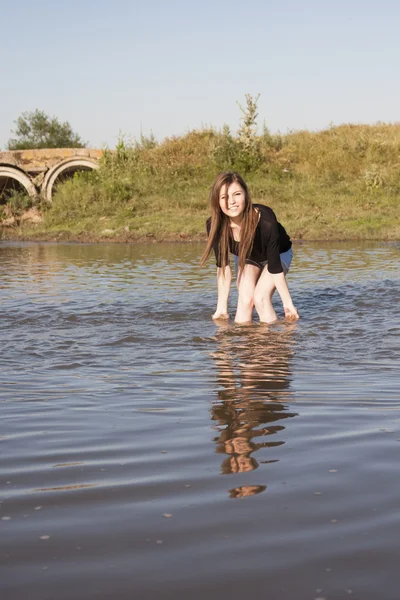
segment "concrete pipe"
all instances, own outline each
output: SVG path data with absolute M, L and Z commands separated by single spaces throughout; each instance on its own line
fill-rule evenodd
M 65 159 L 49 169 L 49 170 L 46 174 L 41 187 L 41 196 L 50 203 L 52 200 L 53 187 L 57 179 L 68 174 L 72 174 L 77 171 L 88 170 L 94 170 L 99 168 L 99 164 L 96 160 L 82 156 L 78 156 Z
M 26 191 L 29 196 L 33 198 L 37 197 L 37 191 L 35 186 L 30 179 L 28 175 L 21 170 L 15 167 L 6 165 L 0 165 L 0 200 L 1 202 L 2 191 L 10 187 L 10 183 L 14 181 L 18 182 Z

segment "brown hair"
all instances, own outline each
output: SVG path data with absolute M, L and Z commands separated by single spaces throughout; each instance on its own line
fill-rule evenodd
M 226 185 L 226 192 L 232 183 L 237 183 L 243 188 L 245 195 L 245 205 L 243 213 L 243 219 L 241 227 L 239 250 L 239 271 L 244 270 L 246 258 L 250 255 L 253 245 L 255 231 L 258 222 L 259 216 L 253 208 L 249 191 L 245 182 L 241 176 L 235 172 L 223 172 L 218 175 L 210 191 L 209 199 L 211 210 L 211 221 L 209 235 L 206 247 L 200 262 L 200 267 L 204 265 L 213 248 L 217 248 L 217 261 L 223 269 L 229 264 L 229 241 L 233 238 L 232 234 L 229 217 L 222 212 L 220 205 L 220 192 L 222 187 Z

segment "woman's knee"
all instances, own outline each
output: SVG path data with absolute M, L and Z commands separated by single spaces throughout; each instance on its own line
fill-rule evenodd
M 267 292 L 261 292 L 256 290 L 254 294 L 254 304 L 257 311 L 260 309 L 264 309 L 265 307 L 269 307 L 271 304 L 271 294 Z
M 246 293 L 241 293 L 239 292 L 238 302 L 240 306 L 246 308 L 250 308 L 254 307 L 254 294 Z

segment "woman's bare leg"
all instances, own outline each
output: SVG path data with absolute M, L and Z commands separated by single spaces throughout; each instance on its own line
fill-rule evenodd
M 254 294 L 256 287 L 257 281 L 260 275 L 260 269 L 253 265 L 245 265 L 243 272 L 239 273 L 237 281 L 238 289 L 238 304 L 235 318 L 235 322 L 240 323 L 247 323 L 252 321 L 252 317 L 254 306 Z
M 272 277 L 265 266 L 256 284 L 254 292 L 254 301 L 255 307 L 260 319 L 260 322 L 269 323 L 275 322 L 278 319 L 272 304 L 272 298 L 276 288 Z

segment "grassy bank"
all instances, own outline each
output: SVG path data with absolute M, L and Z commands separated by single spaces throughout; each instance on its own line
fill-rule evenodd
M 298 131 L 283 136 L 271 135 L 266 129 L 260 137 L 251 128 L 232 135 L 228 129 L 193 131 L 181 137 L 167 139 L 160 143 L 144 138 L 130 146 L 121 142 L 115 152 L 106 152 L 98 172 L 78 174 L 58 187 L 51 206 L 40 205 L 43 222 L 34 225 L 18 221 L 18 207 L 14 209 L 17 219 L 13 226 L 0 228 L 2 237 L 21 239 L 113 240 L 130 241 L 149 239 L 163 240 L 204 239 L 204 223 L 208 215 L 207 199 L 209 187 L 217 173 L 223 170 L 238 170 L 248 181 L 254 201 L 270 205 L 293 239 L 316 240 L 400 240 L 400 124 L 378 124 L 373 126 L 344 125 L 319 132 Z

